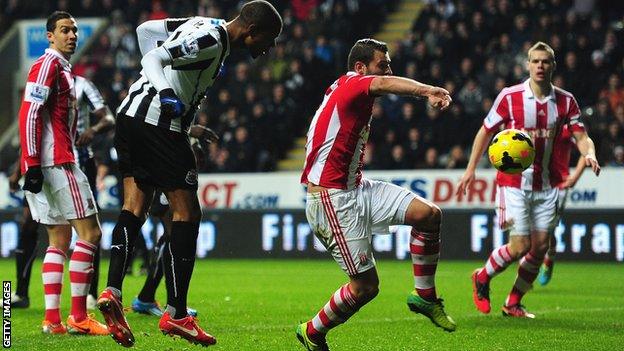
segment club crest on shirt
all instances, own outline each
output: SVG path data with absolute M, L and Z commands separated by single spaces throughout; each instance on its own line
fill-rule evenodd
M 196 170 L 189 170 L 187 173 L 185 180 L 186 183 L 190 185 L 196 185 L 198 182 L 198 175 Z

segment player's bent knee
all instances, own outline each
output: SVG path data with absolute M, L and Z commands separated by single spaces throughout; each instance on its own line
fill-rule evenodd
M 371 284 L 369 285 L 361 285 L 355 286 L 353 292 L 358 302 L 363 304 L 375 298 L 379 294 L 379 289 L 378 285 Z
M 406 219 L 406 224 L 411 225 L 417 229 L 417 230 L 431 233 L 440 231 L 439 230 L 442 218 L 442 210 L 436 205 L 432 203 L 429 203 L 425 206 L 421 206 L 417 209 L 412 211 L 408 211 L 409 214 Z

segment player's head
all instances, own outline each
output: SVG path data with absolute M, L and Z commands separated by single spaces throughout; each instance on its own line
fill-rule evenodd
M 47 37 L 51 47 L 59 52 L 69 59 L 75 51 L 78 37 L 77 32 L 78 30 L 76 22 L 72 15 L 64 11 L 54 11 L 47 19 L 46 25 Z
M 554 51 L 548 44 L 540 41 L 535 44 L 528 50 L 527 59 L 527 67 L 531 79 L 536 82 L 539 83 L 545 82 L 550 83 L 556 66 Z
M 358 40 L 351 49 L 348 58 L 348 71 L 354 71 L 359 74 L 368 75 L 391 75 L 392 73 L 390 66 L 391 61 L 389 57 L 387 43 L 373 39 L 368 38 Z
M 281 17 L 276 9 L 269 2 L 262 0 L 254 0 L 243 5 L 240 14 L 237 19 L 245 30 L 244 39 L 244 44 L 248 49 L 253 58 L 255 58 L 268 52 L 270 48 L 275 46 L 275 39 L 281 32 L 283 23 Z

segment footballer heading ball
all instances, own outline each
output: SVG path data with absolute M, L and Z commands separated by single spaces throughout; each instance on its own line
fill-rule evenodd
M 535 152 L 534 145 L 528 134 L 522 131 L 514 129 L 506 129 L 495 135 L 490 144 L 488 150 L 489 160 L 496 169 L 502 172 L 510 174 L 517 174 L 522 172 L 526 169 L 533 163 L 535 156 Z

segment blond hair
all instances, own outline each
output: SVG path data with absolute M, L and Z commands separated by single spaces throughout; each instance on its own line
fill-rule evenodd
M 554 51 L 551 46 L 541 41 L 539 41 L 529 48 L 529 49 L 527 53 L 527 60 L 530 60 L 531 55 L 533 51 L 546 51 L 550 56 L 553 62 L 555 62 L 555 56 Z

